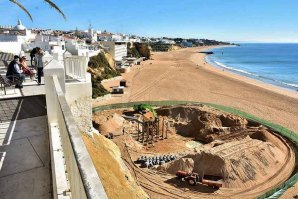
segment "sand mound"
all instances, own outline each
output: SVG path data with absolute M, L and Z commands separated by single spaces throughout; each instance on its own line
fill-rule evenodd
M 224 134 L 228 134 L 234 129 L 245 128 L 248 122 L 246 119 L 231 114 L 227 114 L 204 106 L 176 106 L 171 107 L 167 107 L 161 108 L 157 110 L 158 115 L 165 116 L 174 120 L 174 126 L 177 132 L 178 133 L 184 136 L 193 137 L 197 140 L 205 142 L 210 142 L 216 139 L 220 135 Z
M 188 155 L 180 159 L 163 166 L 162 169 L 174 175 L 179 170 L 191 171 L 191 168 L 200 175 L 214 175 L 223 177 L 224 182 L 223 187 L 232 188 L 246 188 L 254 186 L 257 184 L 262 182 L 274 175 L 276 171 L 282 167 L 286 156 L 278 147 L 269 142 L 265 142 L 247 137 L 240 141 L 233 141 L 214 146 L 211 143 L 208 150 L 205 146 L 204 151 L 201 151 L 194 155 Z
M 179 160 L 175 161 L 171 164 L 166 164 L 165 166 L 161 166 L 157 169 L 165 170 L 170 173 L 172 174 L 176 174 L 177 171 L 180 170 L 188 172 L 192 172 L 194 167 L 194 160 L 191 158 L 180 158 Z
M 107 117 L 103 115 L 99 115 L 95 117 L 93 117 L 93 123 L 95 123 L 97 124 L 97 128 L 100 133 L 104 135 L 107 133 L 111 133 L 120 132 L 122 131 L 123 124 L 125 120 L 123 117 L 116 113 L 113 114 L 108 116 Z

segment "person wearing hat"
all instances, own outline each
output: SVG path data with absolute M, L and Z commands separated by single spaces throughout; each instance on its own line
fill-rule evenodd
M 21 69 L 23 72 L 23 74 L 28 75 L 30 76 L 31 80 L 33 80 L 36 73 L 37 72 L 33 69 L 29 68 L 26 62 L 26 56 L 22 56 L 20 59 L 20 65 Z
M 25 75 L 21 73 L 24 72 L 20 69 L 19 64 L 19 56 L 15 55 L 14 58 L 14 60 L 9 63 L 6 75 L 6 78 L 9 79 L 15 83 L 16 83 L 16 88 L 23 88 L 23 86 L 22 84 L 25 78 Z

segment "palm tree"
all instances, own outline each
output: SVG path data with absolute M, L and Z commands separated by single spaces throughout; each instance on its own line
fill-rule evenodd
M 44 0 L 44 2 L 48 4 L 49 6 L 50 4 L 50 7 L 54 9 L 62 15 L 65 20 L 66 20 L 66 18 L 65 14 L 61 11 L 57 5 L 50 0 Z M 11 2 L 15 4 L 20 8 L 28 15 L 31 20 L 32 22 L 33 20 L 33 19 L 29 11 L 21 4 L 16 0 L 8 0 Z

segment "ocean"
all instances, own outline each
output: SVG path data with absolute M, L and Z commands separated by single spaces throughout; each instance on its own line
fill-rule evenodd
M 248 77 L 288 89 L 298 91 L 298 44 L 266 44 L 262 43 L 254 44 L 251 43 L 247 44 L 240 44 L 240 46 L 233 46 L 229 47 L 217 48 L 211 50 L 214 54 L 206 56 L 206 61 L 211 64 L 224 70 L 226 70 Z

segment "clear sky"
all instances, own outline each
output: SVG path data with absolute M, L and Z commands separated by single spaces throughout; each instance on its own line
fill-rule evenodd
M 113 32 L 118 32 L 143 36 L 158 36 L 204 38 L 221 40 L 226 41 L 249 41 L 272 42 L 298 42 L 298 0 L 71 0 L 53 0 L 67 16 L 66 22 L 58 13 L 51 9 L 41 0 L 19 0 L 32 14 L 34 20 L 32 23 L 25 13 L 7 0 L 0 0 L 0 25 L 15 25 L 18 18 L 21 19 L 24 25 L 30 28 L 36 27 L 68 30 L 77 28 L 82 29 L 87 29 L 90 23 L 97 30 L 105 30 Z

